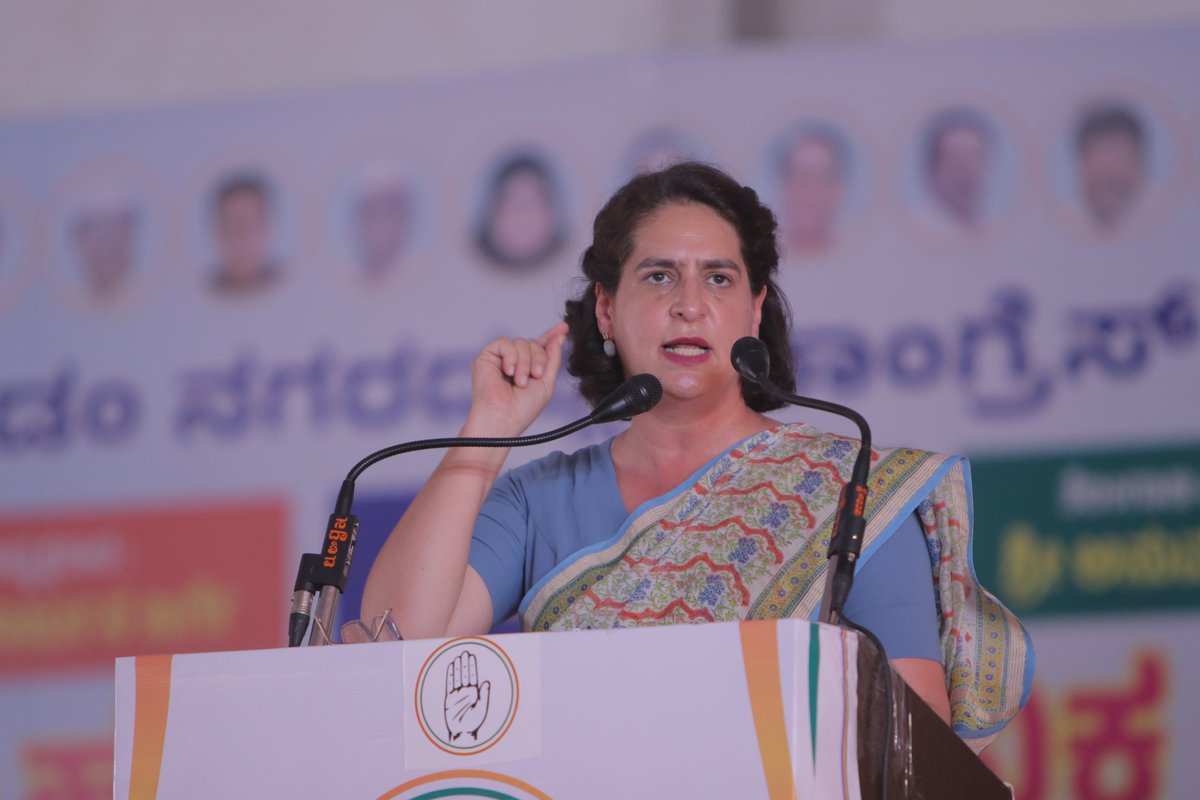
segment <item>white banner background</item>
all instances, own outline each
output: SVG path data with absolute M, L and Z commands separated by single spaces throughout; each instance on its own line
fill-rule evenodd
M 781 280 L 793 304 L 805 391 L 853 404 L 870 419 L 878 442 L 968 453 L 1200 438 L 1194 398 L 1200 382 L 1194 287 L 1200 240 L 1200 30 L 1174 30 L 984 44 L 761 51 L 612 61 L 434 86 L 390 87 L 7 123 L 0 131 L 0 504 L 13 513 L 262 495 L 283 496 L 289 503 L 292 547 L 284 571 L 317 542 L 341 476 L 362 455 L 392 441 L 455 433 L 469 401 L 468 364 L 480 345 L 496 334 L 535 335 L 559 317 L 596 209 L 628 173 L 630 143 L 650 129 L 676 128 L 692 148 L 777 199 L 772 150 L 790 127 L 817 118 L 839 128 L 852 160 L 837 246 L 821 256 L 789 253 Z M 533 148 L 557 170 L 567 223 L 566 243 L 548 266 L 512 274 L 485 262 L 472 239 L 485 182 L 497 160 L 514 148 Z M 1113 99 L 1138 111 L 1147 129 L 1147 181 L 1130 216 L 1115 231 L 1096 233 L 1080 218 L 1069 146 L 1080 107 L 1095 99 Z M 987 222 L 980 233 L 965 237 L 931 229 L 918 179 L 924 127 L 934 112 L 966 105 L 984 114 L 997 135 Z M 42 780 L 21 754 L 30 738 L 105 736 L 112 720 L 72 695 L 106 693 L 108 666 L 54 675 L 0 677 L 0 797 L 21 796 Z M 268 175 L 277 201 L 273 248 L 285 278 L 252 298 L 222 298 L 211 291 L 208 204 L 215 181 L 242 167 Z M 344 222 L 355 175 L 394 162 L 414 191 L 416 229 L 394 275 L 374 284 L 356 277 Z M 133 287 L 113 303 L 91 303 L 81 291 L 71 253 L 70 220 L 75 209 L 104 194 L 119 195 L 140 214 Z M 411 490 L 429 472 L 437 454 L 418 454 L 378 467 L 361 481 L 366 493 Z M 584 409 L 564 384 L 537 429 L 556 426 Z M 1193 764 L 1176 762 L 1159 797 L 1183 797 L 1200 776 Z M 1046 646 L 1045 674 L 1071 675 L 1072 655 Z M 1173 730 L 1173 755 L 1200 747 L 1191 727 Z M 281 641 L 289 583 L 278 588 L 280 632 Z M 196 541 L 194 559 L 211 555 L 209 544 Z M 1194 624 L 1181 633 L 1195 647 Z

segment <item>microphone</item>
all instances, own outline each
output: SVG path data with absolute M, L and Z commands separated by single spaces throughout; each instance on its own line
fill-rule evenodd
M 448 437 L 413 441 L 384 448 L 365 457 L 352 467 L 342 484 L 333 513 L 330 518 L 322 551 L 317 554 L 305 554 L 301 557 L 289 619 L 289 647 L 300 646 L 311 621 L 315 619 L 309 645 L 322 645 L 330 643 L 329 633 L 339 596 L 345 589 L 358 532 L 358 520 L 351 512 L 356 479 L 370 466 L 391 457 L 415 451 L 456 447 L 493 447 L 506 448 L 538 445 L 564 437 L 592 425 L 630 418 L 650 410 L 662 399 L 661 382 L 653 375 L 642 373 L 630 377 L 597 404 L 587 416 L 548 432 L 518 437 Z M 315 595 L 317 599 L 315 613 L 312 608 Z
M 627 419 L 650 410 L 660 402 L 663 392 L 661 383 L 654 375 L 643 373 L 631 377 L 598 403 L 589 416 L 590 424 L 604 423 L 621 419 Z
M 731 348 L 731 360 L 734 367 L 744 379 L 759 386 L 770 395 L 790 404 L 813 408 L 845 417 L 854 422 L 859 429 L 861 441 L 853 466 L 850 479 L 843 488 L 835 514 L 827 559 L 831 562 L 822 605 L 822 622 L 837 624 L 841 621 L 845 604 L 851 589 L 857 560 L 860 554 L 865 526 L 864 514 L 868 491 L 867 485 L 871 448 L 871 433 L 866 420 L 857 412 L 845 406 L 817 399 L 790 394 L 775 386 L 769 379 L 770 359 L 766 344 L 754 337 L 742 337 Z
M 755 337 L 746 336 L 737 340 L 731 349 L 731 360 L 738 373 L 744 378 L 762 387 L 764 381 L 769 381 L 769 371 L 770 363 L 769 354 L 765 343 Z M 769 393 L 774 394 L 780 390 L 772 391 L 775 387 L 770 383 L 770 388 L 763 386 Z

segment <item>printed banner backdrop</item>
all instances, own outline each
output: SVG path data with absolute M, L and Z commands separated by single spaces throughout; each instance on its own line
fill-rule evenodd
M 1194 767 L 1179 756 L 1200 740 L 1200 723 L 1188 711 L 1200 707 L 1200 698 L 1188 678 L 1199 668 L 1200 607 L 1200 446 L 1173 443 L 974 458 L 976 541 L 974 552 L 977 574 L 1026 621 L 1037 644 L 1039 664 L 1031 704 L 987 759 L 1000 774 L 1019 776 L 1018 797 L 1186 797 Z
M 0 537 L 11 570 L 0 619 L 0 797 L 87 797 L 111 794 L 112 654 L 281 646 L 297 555 L 316 547 L 342 475 L 363 454 L 395 441 L 456 432 L 469 404 L 469 361 L 494 335 L 537 335 L 561 314 L 596 209 L 633 170 L 687 153 L 719 163 L 761 191 L 779 214 L 786 253 L 782 281 L 794 308 L 800 390 L 860 408 L 880 441 L 976 455 L 977 567 L 986 584 L 1028 618 L 1040 657 L 1034 708 L 996 744 L 992 763 L 1029 798 L 1185 798 L 1200 780 L 1190 675 L 1200 635 L 1196 531 L 1200 366 L 1196 289 L 1200 230 L 1200 28 L 985 43 L 742 51 L 601 62 L 427 86 L 390 86 L 5 123 L 0 130 Z M 360 483 L 375 509 L 404 508 L 438 456 L 417 453 L 374 468 Z M 585 410 L 564 381 L 536 428 L 553 428 Z M 796 412 L 781 415 L 849 432 L 843 423 Z M 559 445 L 568 449 L 612 435 L 610 426 Z M 372 521 L 361 534 L 377 548 L 388 524 Z

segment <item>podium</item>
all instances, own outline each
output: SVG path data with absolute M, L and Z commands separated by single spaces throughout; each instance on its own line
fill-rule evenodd
M 896 677 L 892 706 L 884 704 L 877 651 L 851 631 L 815 623 L 784 620 L 591 631 L 525 634 L 258 651 L 122 658 L 116 663 L 115 798 L 384 798 L 404 800 L 463 797 L 506 798 L 833 798 L 876 797 L 886 779 L 891 797 L 1008 798 L 1004 784 Z M 883 741 L 887 714 L 895 715 L 891 742 Z M 881 773 L 883 748 L 889 747 L 888 775 Z

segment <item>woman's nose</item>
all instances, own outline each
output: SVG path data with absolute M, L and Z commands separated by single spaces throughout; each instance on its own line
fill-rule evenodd
M 680 283 L 672 302 L 671 311 L 671 316 L 687 321 L 693 321 L 704 316 L 705 312 L 703 294 L 695 281 L 685 280 Z

